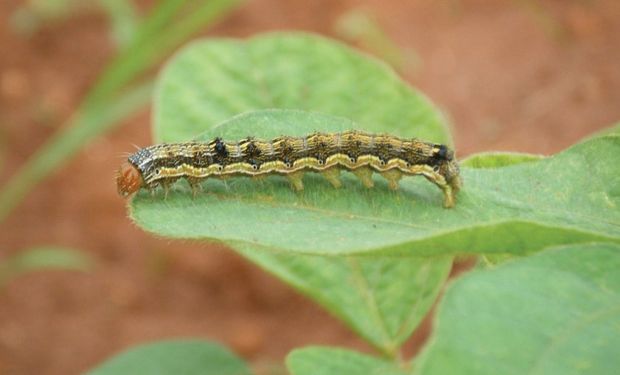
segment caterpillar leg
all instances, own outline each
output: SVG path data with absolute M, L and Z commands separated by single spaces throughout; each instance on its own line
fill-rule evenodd
M 161 184 L 162 188 L 164 192 L 164 199 L 166 200 L 168 196 L 170 188 L 170 187 L 172 184 L 171 182 L 167 181 L 162 181 Z
M 160 183 L 160 187 L 161 185 L 164 191 L 164 199 L 167 199 L 170 189 L 179 178 L 180 177 L 175 177 L 164 180 L 163 179 Z
M 374 187 L 374 183 L 372 179 L 372 176 L 373 172 L 371 168 L 367 167 L 360 167 L 358 168 L 351 171 L 351 172 L 355 174 L 356 176 L 362 183 L 366 188 L 370 188 Z
M 305 188 L 304 187 L 302 179 L 304 174 L 303 172 L 293 172 L 286 175 L 294 190 L 297 191 L 301 191 Z
M 340 170 L 336 168 L 332 168 L 321 172 L 321 173 L 331 184 L 334 188 L 339 188 L 343 185 L 340 179 Z
M 453 208 L 455 205 L 455 200 L 454 191 L 450 185 L 446 184 L 442 186 L 439 187 L 442 189 L 444 196 L 444 202 L 443 204 L 444 208 Z
M 402 172 L 397 169 L 393 169 L 387 171 L 381 172 L 382 177 L 383 177 L 388 181 L 388 185 L 390 189 L 395 191 L 399 189 L 399 181 L 402 177 Z
M 157 184 L 152 184 L 154 183 L 148 184 L 145 183 L 143 187 L 148 193 L 151 198 L 154 198 L 156 194 L 156 190 Z
M 446 180 L 442 175 L 436 173 L 428 174 L 424 173 L 423 176 L 436 185 L 442 190 L 444 196 L 444 200 L 443 204 L 444 208 L 454 208 L 456 200 L 455 197 L 455 190 Z
M 187 178 L 187 181 L 192 191 L 192 198 L 195 199 L 198 192 L 202 191 L 202 186 L 200 183 L 200 179 L 194 178 Z

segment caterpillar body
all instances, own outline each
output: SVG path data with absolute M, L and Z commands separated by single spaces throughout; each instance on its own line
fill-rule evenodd
M 200 186 L 200 182 L 207 178 L 224 178 L 232 176 L 260 176 L 278 174 L 286 176 L 295 190 L 303 190 L 302 176 L 306 172 L 319 172 L 336 188 L 341 187 L 340 172 L 344 169 L 355 174 L 367 188 L 373 187 L 372 173 L 377 172 L 387 179 L 389 187 L 394 190 L 398 189 L 398 183 L 403 175 L 421 175 L 439 187 L 444 194 L 444 207 L 454 207 L 455 195 L 461 187 L 461 179 L 453 151 L 444 145 L 427 142 L 417 139 L 406 139 L 384 134 L 371 134 L 359 131 L 347 131 L 339 133 L 314 133 L 304 137 L 282 136 L 269 141 L 249 137 L 235 142 L 227 142 L 218 137 L 210 142 L 196 142 L 159 144 L 140 149 L 129 157 L 117 172 L 117 188 L 120 195 L 126 198 L 142 188 L 152 191 L 161 185 L 166 195 L 171 185 L 180 178 L 186 178 L 195 196 Z

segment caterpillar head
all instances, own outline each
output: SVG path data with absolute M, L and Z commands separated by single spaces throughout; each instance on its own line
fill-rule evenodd
M 135 166 L 127 162 L 122 164 L 117 173 L 116 179 L 117 185 L 117 190 L 119 194 L 123 197 L 127 197 L 136 192 L 143 186 L 144 182 L 142 176 Z
M 460 168 L 454 156 L 454 152 L 446 147 L 445 145 L 435 145 L 433 152 L 437 161 L 438 161 L 439 172 L 455 192 L 459 191 L 462 185 L 462 180 L 460 174 Z
M 447 182 L 452 188 L 455 193 L 461 189 L 462 185 L 462 179 L 460 175 L 460 169 L 458 164 L 455 159 L 447 162 L 443 164 L 442 171 L 444 176 Z

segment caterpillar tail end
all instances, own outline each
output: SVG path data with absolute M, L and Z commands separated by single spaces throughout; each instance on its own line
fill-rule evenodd
M 455 199 L 454 192 L 450 186 L 445 186 L 447 187 L 443 188 L 444 198 L 443 207 L 446 208 L 453 208 L 455 205 Z
M 126 162 L 127 163 L 122 164 L 117 173 L 116 179 L 117 185 L 117 189 L 118 193 L 121 197 L 126 198 L 138 191 L 143 185 L 143 179 L 139 171 L 130 163 Z
M 462 187 L 462 181 L 461 177 L 457 175 L 452 178 L 448 183 L 442 186 L 442 190 L 444 194 L 444 205 L 443 203 L 444 208 L 453 208 L 456 203 L 456 195 Z

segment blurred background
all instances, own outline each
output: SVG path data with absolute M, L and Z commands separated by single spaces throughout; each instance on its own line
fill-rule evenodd
M 1 0 L 0 5 L 0 225 L 0 374 L 79 374 L 126 347 L 151 340 L 176 337 L 201 337 L 221 341 L 250 362 L 260 375 L 283 373 L 279 364 L 291 348 L 311 344 L 327 344 L 369 349 L 340 323 L 298 293 L 222 246 L 154 238 L 135 227 L 127 217 L 125 203 L 116 193 L 114 174 L 125 152 L 150 144 L 150 85 L 162 62 L 186 41 L 199 36 L 245 38 L 261 32 L 277 30 L 305 30 L 336 38 L 387 61 L 407 80 L 430 97 L 452 122 L 457 153 L 462 157 L 479 151 L 500 150 L 549 154 L 558 152 L 593 132 L 620 120 L 620 8 L 618 0 L 460 0 L 356 1 L 352 0 L 142 1 L 114 0 Z M 421 346 L 429 330 L 429 318 L 408 343 L 409 355 Z

